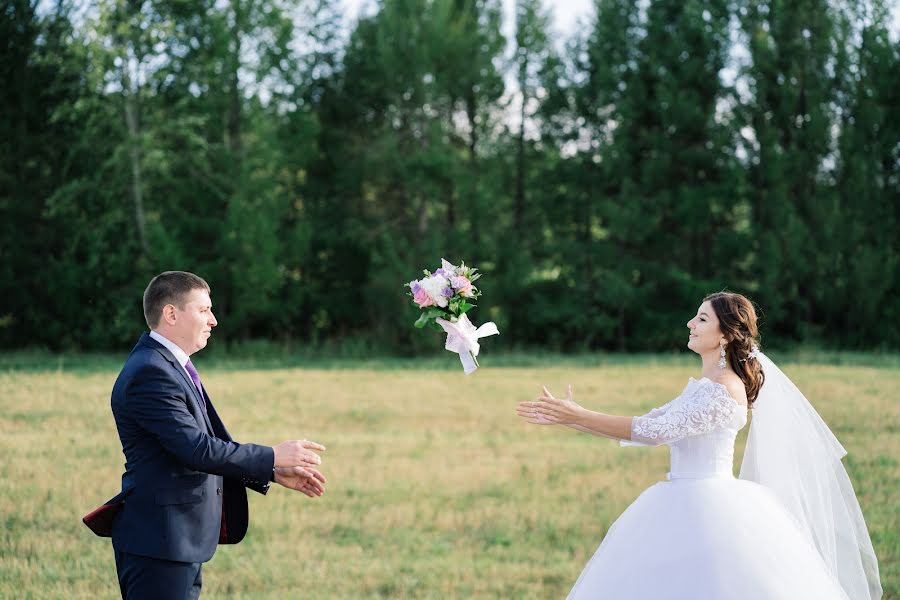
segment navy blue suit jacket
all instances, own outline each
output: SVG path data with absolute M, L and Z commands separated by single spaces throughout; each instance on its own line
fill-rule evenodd
M 274 452 L 272 447 L 235 443 L 229 435 L 205 392 L 206 412 L 202 407 L 199 391 L 169 350 L 145 333 L 130 354 L 113 387 L 111 405 L 126 461 L 120 498 L 124 503 L 112 523 L 112 541 L 117 550 L 137 555 L 182 562 L 206 562 L 213 556 L 224 526 L 228 531 L 221 540 L 232 543 L 240 541 L 247 529 L 247 502 L 245 486 L 266 494 L 274 463 Z

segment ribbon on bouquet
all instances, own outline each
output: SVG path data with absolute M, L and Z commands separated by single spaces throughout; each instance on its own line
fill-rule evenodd
M 454 323 L 438 317 L 435 321 L 443 328 L 448 335 L 445 346 L 446 349 L 459 355 L 465 373 L 470 374 L 478 368 L 477 358 L 480 348 L 478 340 L 483 337 L 500 334 L 494 322 L 487 322 L 476 328 L 464 313 Z

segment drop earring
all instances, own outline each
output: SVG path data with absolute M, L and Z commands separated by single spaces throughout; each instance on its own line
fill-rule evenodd
M 721 369 L 725 369 L 726 365 L 726 353 L 724 345 L 720 347 L 720 357 L 718 363 L 718 367 Z

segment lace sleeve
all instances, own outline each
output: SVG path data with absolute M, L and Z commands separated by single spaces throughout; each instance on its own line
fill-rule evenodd
M 739 405 L 729 397 L 724 387 L 705 380 L 678 397 L 660 414 L 653 415 L 653 411 L 647 415 L 633 418 L 631 441 L 647 445 L 670 444 L 687 437 L 704 434 L 728 423 Z
M 670 401 L 659 407 L 652 409 L 641 417 L 635 417 L 638 418 L 655 418 L 664 415 L 668 410 L 671 405 L 676 401 L 677 399 Z M 624 447 L 633 446 L 639 446 L 656 445 L 654 444 L 648 444 L 633 440 L 627 440 L 623 439 L 619 440 L 619 444 Z
M 657 408 L 653 408 L 642 417 L 649 418 L 658 417 L 666 413 L 674 401 L 673 400 Z

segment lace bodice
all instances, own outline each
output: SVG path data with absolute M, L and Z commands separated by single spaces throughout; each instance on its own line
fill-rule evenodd
M 651 445 L 670 445 L 671 463 L 670 479 L 700 477 L 732 476 L 734 445 L 737 434 L 747 422 L 747 409 L 730 396 L 725 386 L 705 378 L 698 380 L 691 378 L 686 387 L 678 397 L 665 405 L 633 419 L 631 441 L 624 444 Z

